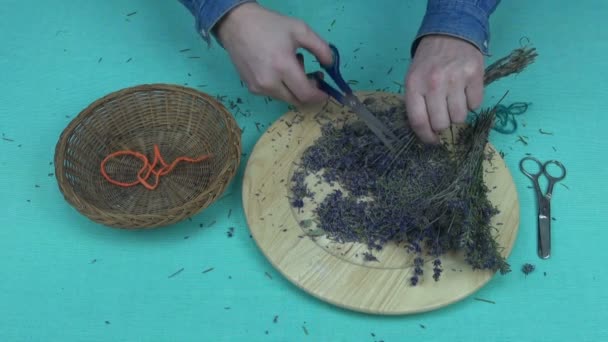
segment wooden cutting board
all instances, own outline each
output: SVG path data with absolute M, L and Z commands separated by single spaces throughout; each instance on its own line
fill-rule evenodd
M 315 227 L 309 227 L 313 209 L 306 206 L 299 211 L 291 207 L 289 201 L 291 176 L 302 153 L 321 135 L 319 117 L 328 117 L 339 120 L 354 119 L 354 114 L 331 101 L 321 107 L 310 108 L 300 112 L 288 112 L 272 125 L 257 142 L 247 164 L 243 186 L 243 203 L 248 225 L 255 241 L 265 256 L 280 273 L 301 289 L 323 301 L 348 309 L 367 313 L 390 315 L 415 313 L 437 309 L 458 301 L 475 292 L 495 276 L 492 271 L 474 271 L 465 263 L 461 254 L 450 254 L 442 258 L 443 272 L 440 280 L 436 283 L 432 278 L 432 267 L 427 266 L 419 284 L 413 287 L 408 283 L 413 271 L 412 262 L 414 257 L 401 247 L 389 245 L 374 254 L 378 261 L 365 261 L 362 254 L 367 251 L 366 245 L 355 243 L 340 244 L 321 236 L 311 237 L 305 234 Z M 515 186 L 511 175 L 499 153 L 494 153 L 493 160 L 485 162 L 484 180 L 491 191 L 488 196 L 501 212 L 493 219 L 498 229 L 497 242 L 504 248 L 503 255 L 508 256 L 512 249 L 519 227 L 519 205 Z M 362 101 L 369 96 L 385 101 L 400 101 L 399 95 L 387 93 L 357 93 Z M 317 196 L 322 196 L 331 190 L 327 184 L 313 190 Z M 486 149 L 496 151 L 489 143 Z

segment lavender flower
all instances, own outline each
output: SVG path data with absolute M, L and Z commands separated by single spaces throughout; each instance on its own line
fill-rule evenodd
M 306 174 L 322 171 L 325 182 L 339 184 L 346 192 L 337 190 L 327 196 L 314 210 L 319 226 L 331 240 L 342 242 L 359 242 L 367 244 L 368 248 L 379 250 L 388 242 L 405 243 L 408 251 L 415 254 L 414 271 L 410 283 L 415 286 L 424 271 L 423 253 L 433 256 L 433 277 L 437 282 L 442 272 L 440 256 L 451 250 L 464 250 L 466 260 L 473 269 L 489 269 L 506 273 L 510 270 L 491 234 L 490 221 L 499 212 L 487 198 L 488 190 L 484 184 L 482 162 L 486 158 L 485 147 L 495 114 L 492 110 L 483 111 L 457 138 L 454 152 L 441 145 L 418 144 L 414 133 L 405 122 L 405 108 L 403 104 L 380 110 L 382 103 L 376 100 L 368 104 L 370 110 L 375 109 L 375 114 L 390 127 L 395 121 L 394 130 L 406 143 L 397 156 L 390 154 L 380 140 L 361 122 L 339 125 L 328 123 L 321 127 L 321 137 L 302 155 L 300 168 L 292 176 L 291 197 L 292 206 L 302 208 L 304 198 L 314 196 L 305 183 Z

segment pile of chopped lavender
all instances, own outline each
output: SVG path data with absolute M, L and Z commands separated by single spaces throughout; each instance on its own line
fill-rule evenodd
M 446 251 L 463 250 L 468 264 L 474 269 L 488 269 L 506 274 L 511 268 L 500 253 L 498 245 L 492 235 L 491 219 L 498 211 L 487 198 L 487 188 L 483 180 L 483 160 L 488 157 L 485 148 L 495 115 L 493 110 L 484 110 L 456 136 L 451 150 L 447 144 L 429 145 L 420 143 L 405 121 L 405 105 L 388 106 L 376 103 L 383 100 L 369 98 L 364 102 L 377 117 L 386 123 L 398 123 L 395 133 L 405 142 L 397 155 L 391 154 L 376 136 L 360 121 L 338 125 L 332 122 L 322 125 L 322 135 L 304 153 L 292 179 L 291 205 L 301 209 L 307 196 L 312 201 L 314 194 L 305 182 L 305 177 L 313 173 L 321 176 L 325 182 L 339 184 L 342 190 L 335 190 L 325 197 L 322 203 L 317 203 L 314 213 L 317 226 L 332 240 L 339 242 L 358 242 L 366 244 L 371 251 L 382 249 L 389 241 L 403 245 L 414 254 L 414 274 L 409 281 L 415 286 L 423 272 L 425 258 L 433 258 L 433 278 L 438 281 L 442 272 L 441 257 Z
M 297 208 L 303 208 L 306 198 L 313 200 L 314 194 L 304 181 L 309 174 L 320 174 L 326 182 L 339 184 L 342 190 L 335 190 L 317 204 L 314 213 L 318 228 L 331 239 L 338 242 L 357 242 L 366 244 L 371 251 L 382 249 L 389 241 L 402 245 L 415 255 L 413 259 L 414 274 L 409 281 L 415 286 L 424 272 L 425 259 L 432 259 L 433 277 L 437 282 L 442 272 L 441 256 L 450 251 L 463 251 L 466 261 L 472 268 L 498 271 L 502 274 L 510 272 L 510 266 L 501 254 L 500 249 L 492 234 L 494 228 L 490 220 L 499 212 L 487 198 L 488 189 L 483 180 L 483 158 L 491 160 L 485 151 L 489 133 L 494 124 L 497 107 L 485 110 L 475 116 L 450 144 L 432 145 L 420 144 L 407 124 L 404 104 L 390 105 L 369 97 L 365 103 L 370 110 L 390 127 L 394 127 L 395 134 L 404 142 L 396 156 L 390 154 L 377 137 L 361 122 L 330 122 L 322 126 L 322 136 L 303 153 L 299 167 L 293 175 L 291 204 Z M 498 79 L 521 72 L 537 58 L 536 48 L 522 47 L 499 59 L 486 68 L 484 75 L 484 86 Z M 375 259 L 369 252 L 368 258 Z

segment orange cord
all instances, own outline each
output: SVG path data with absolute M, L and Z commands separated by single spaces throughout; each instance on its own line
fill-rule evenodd
M 180 161 L 194 163 L 201 162 L 211 157 L 211 155 L 204 155 L 196 159 L 185 157 L 179 157 L 170 164 L 167 164 L 162 157 L 158 145 L 154 145 L 154 160 L 152 164 L 150 164 L 148 158 L 143 154 L 135 151 L 125 150 L 115 152 L 107 156 L 101 163 L 101 173 L 109 182 L 115 185 L 123 187 L 130 187 L 141 183 L 145 187 L 150 190 L 154 190 L 158 186 L 160 176 L 166 175 L 172 171 Z M 117 181 L 109 177 L 105 169 L 106 163 L 112 158 L 123 155 L 131 155 L 143 161 L 144 164 L 137 174 L 137 181 L 129 183 Z M 154 174 L 155 178 L 154 184 L 151 184 L 147 181 L 151 174 Z M 154 170 L 159 162 L 161 163 L 162 167 L 158 170 Z

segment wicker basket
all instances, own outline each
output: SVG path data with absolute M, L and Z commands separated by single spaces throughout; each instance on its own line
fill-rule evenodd
M 68 203 L 91 220 L 110 227 L 129 229 L 153 228 L 170 225 L 200 212 L 220 196 L 233 178 L 239 166 L 241 155 L 241 132 L 232 116 L 224 106 L 212 97 L 193 89 L 175 85 L 149 84 L 124 89 L 110 94 L 94 102 L 80 113 L 62 133 L 55 152 L 55 172 L 60 190 Z M 169 163 L 179 157 L 195 157 L 210 153 L 213 157 L 201 163 L 180 163 L 171 173 L 160 178 L 158 187 L 152 191 L 142 186 L 122 187 L 112 184 L 102 176 L 100 166 L 103 159 L 110 154 L 119 150 L 132 150 L 145 154 L 152 164 L 154 145 L 158 145 L 163 158 Z M 117 180 L 135 180 L 137 173 L 143 166 L 142 160 L 128 156 L 121 156 L 108 163 L 105 169 Z

